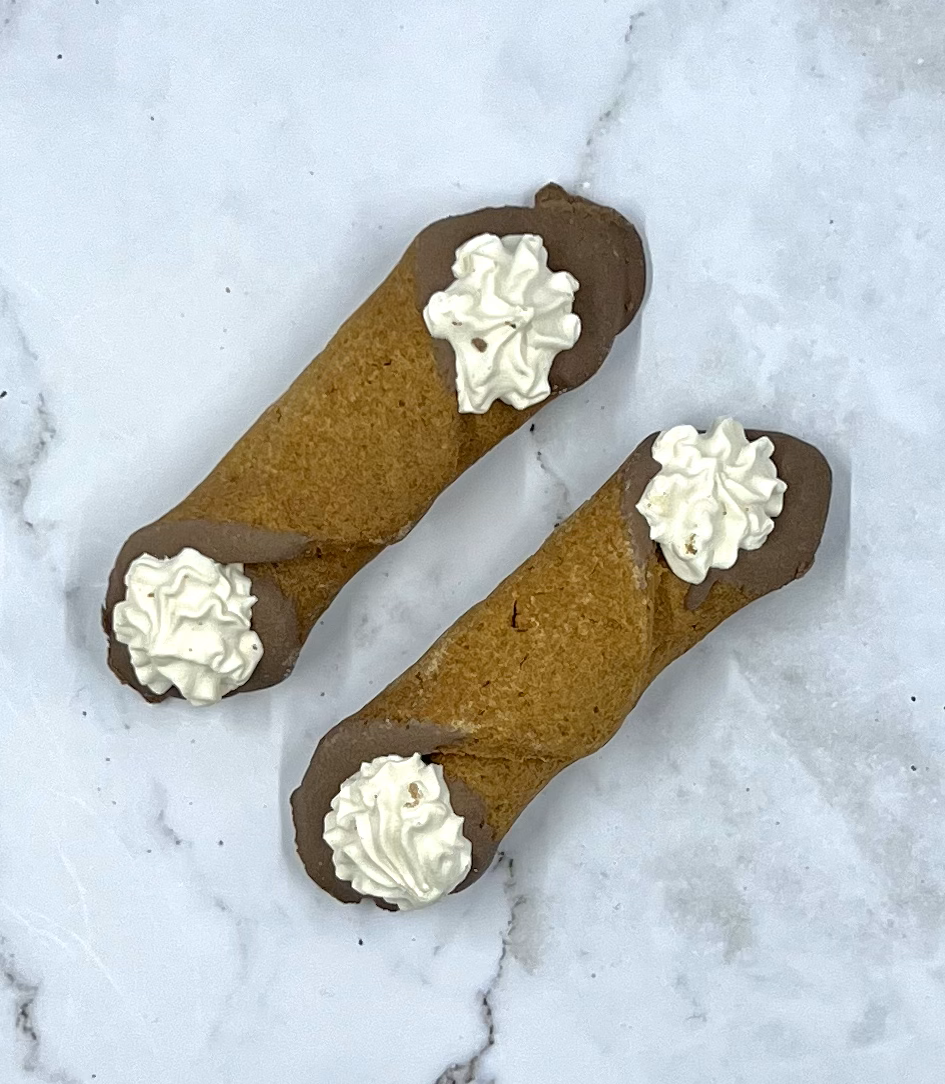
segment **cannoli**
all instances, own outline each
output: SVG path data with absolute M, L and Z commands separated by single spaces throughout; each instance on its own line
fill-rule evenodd
M 832 477 L 824 456 L 812 446 L 787 434 L 747 432 L 733 419 L 721 419 L 704 434 L 685 424 L 647 438 L 602 488 L 555 531 L 537 553 L 450 628 L 420 660 L 364 707 L 324 735 L 291 802 L 298 852 L 310 877 L 344 903 L 369 898 L 382 907 L 410 909 L 466 888 L 487 869 L 503 836 L 534 796 L 566 766 L 598 750 L 614 735 L 645 689 L 666 666 L 745 605 L 803 575 L 810 568 L 824 528 Z
M 225 695 L 267 687 L 286 678 L 315 622 L 346 582 L 372 557 L 404 536 L 452 481 L 550 399 L 592 377 L 642 301 L 645 284 L 644 252 L 637 232 L 619 213 L 548 185 L 537 193 L 533 207 L 490 208 L 436 222 L 420 233 L 391 273 L 275 404 L 271 405 L 197 488 L 171 511 L 129 537 L 111 571 L 103 613 L 110 668 L 150 702 L 175 694 L 197 704 L 213 703 Z

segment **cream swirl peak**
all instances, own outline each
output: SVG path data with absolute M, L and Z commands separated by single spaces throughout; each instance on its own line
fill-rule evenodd
M 240 564 L 219 564 L 189 546 L 170 558 L 156 558 L 146 553 L 131 562 L 124 580 L 127 589 L 125 599 L 115 605 L 112 619 L 115 638 L 127 646 L 138 681 L 160 695 L 174 686 L 189 703 L 199 706 L 213 704 L 248 680 L 264 653 L 259 636 L 250 628 L 255 597 L 250 593 L 251 583 Z
M 548 254 L 541 237 L 535 234 L 498 236 L 486 233 L 472 238 L 458 248 L 452 269 L 455 280 L 447 289 L 433 294 L 424 309 L 424 320 L 432 336 L 450 341 L 456 360 L 456 385 L 460 413 L 484 413 L 497 398 L 520 410 L 540 402 L 550 395 L 549 374 L 555 355 L 574 346 L 581 333 L 581 321 L 571 310 L 579 282 L 566 271 L 553 272 L 547 267 Z
M 360 770 L 345 780 L 324 819 L 324 839 L 331 848 L 337 878 L 350 882 L 357 892 L 379 898 L 405 911 L 431 904 L 463 882 L 471 867 L 471 844 L 463 834 L 464 819 L 454 813 L 441 766 L 425 763 L 416 752 L 409 758 L 393 755 L 378 757 L 362 764 Z
M 636 506 L 650 526 L 650 538 L 659 543 L 669 566 L 679 578 L 694 585 L 704 582 L 710 568 L 729 569 L 735 564 L 740 550 L 757 550 L 774 528 L 774 520 L 782 511 L 786 483 L 778 478 L 776 467 L 771 458 L 774 446 L 768 436 L 749 442 L 742 426 L 732 418 L 721 418 L 704 435 L 690 425 L 680 425 L 662 432 L 653 443 L 651 456 L 663 467 L 648 484 Z

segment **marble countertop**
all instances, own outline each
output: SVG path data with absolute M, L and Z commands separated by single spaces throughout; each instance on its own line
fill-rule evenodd
M 945 1075 L 945 920 L 943 470 L 945 295 L 945 5 L 864 0 L 585 0 L 366 3 L 236 0 L 0 0 L 0 1079 L 5 1084 L 508 1084 L 584 1080 L 607 1084 L 939 1084 Z M 107 571 L 123 538 L 185 494 L 379 281 L 426 221 L 493 202 L 522 200 L 551 178 L 630 214 L 646 234 L 654 278 L 645 310 L 592 383 L 555 403 L 462 478 L 411 535 L 364 570 L 335 601 L 287 684 L 206 710 L 146 705 L 107 673 L 98 616 Z M 819 560 L 809 577 L 739 614 L 658 679 L 610 746 L 554 781 L 508 835 L 499 865 L 474 888 L 425 912 L 395 915 L 337 904 L 307 881 L 294 856 L 286 803 L 320 734 L 375 693 L 524 558 L 651 430 L 728 413 L 817 442 L 835 466 L 836 494 Z

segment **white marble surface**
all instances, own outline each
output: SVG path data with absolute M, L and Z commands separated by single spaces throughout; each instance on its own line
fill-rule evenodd
M 214 0 L 0 0 L 0 774 L 0 1081 L 66 1084 L 472 1084 L 588 1080 L 609 1084 L 939 1084 L 945 1074 L 945 893 L 942 453 L 945 224 L 945 7 L 937 0 L 583 0 L 483 0 L 479 3 Z M 555 404 L 461 480 L 408 539 L 367 568 L 337 599 L 288 684 L 205 711 L 146 706 L 106 672 L 96 614 L 109 564 L 125 536 L 188 490 L 382 277 L 419 226 L 445 213 L 525 196 L 550 178 L 622 208 L 645 228 L 655 274 L 645 314 L 592 384 Z M 286 802 L 319 735 L 414 660 L 443 628 L 522 560 L 650 430 L 723 412 L 813 439 L 832 457 L 838 488 L 821 557 L 808 579 L 744 611 L 661 677 L 610 746 L 551 785 L 507 837 L 504 860 L 476 888 L 425 913 L 394 915 L 338 905 L 307 882 L 293 858 Z

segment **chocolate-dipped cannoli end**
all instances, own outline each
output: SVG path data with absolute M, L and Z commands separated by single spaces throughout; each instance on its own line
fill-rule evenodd
M 243 563 L 282 562 L 303 553 L 307 540 L 301 534 L 266 530 L 245 525 L 168 519 L 159 521 L 135 532 L 124 545 L 110 574 L 101 621 L 108 640 L 108 665 L 122 683 L 130 686 L 151 703 L 190 692 L 192 703 L 211 703 L 234 692 L 261 689 L 279 683 L 293 668 L 302 644 L 296 608 L 271 577 Z M 194 649 L 193 626 L 201 620 L 192 618 L 194 598 L 200 606 L 201 594 L 205 601 L 203 619 L 207 638 L 217 634 L 236 642 L 226 662 L 231 678 L 234 674 L 233 657 L 244 646 L 249 674 L 238 686 L 212 684 L 219 677 L 204 657 L 190 665 L 188 674 L 173 670 L 174 682 L 164 677 L 177 663 L 170 663 L 169 627 L 177 626 L 192 641 L 184 653 Z M 234 583 L 246 584 L 241 614 L 226 606 L 236 593 Z M 220 639 L 208 641 L 206 659 L 216 654 Z M 230 634 L 222 617 L 230 616 Z M 150 683 L 141 680 L 140 674 L 150 677 Z M 209 680 L 213 695 L 206 695 Z M 216 573 L 219 582 L 209 581 Z
M 357 902 L 367 897 L 385 909 L 396 909 L 396 905 L 379 895 L 357 890 L 350 881 L 337 877 L 332 848 L 326 840 L 326 817 L 332 812 L 332 803 L 347 781 L 357 776 L 362 767 L 380 759 L 401 758 L 406 761 L 417 755 L 427 764 L 432 763 L 431 753 L 440 748 L 452 746 L 462 736 L 448 728 L 419 722 L 397 723 L 358 717 L 350 719 L 328 732 L 320 741 L 316 753 L 300 785 L 290 796 L 298 854 L 309 876 L 326 891 L 342 902 Z M 469 843 L 468 866 L 450 891 L 468 887 L 484 872 L 494 857 L 497 840 L 488 820 L 486 807 L 481 794 L 458 778 L 447 778 L 448 802 L 454 815 L 462 820 L 462 834 Z M 412 803 L 409 780 L 404 789 L 404 804 Z
M 644 299 L 647 275 L 643 243 L 635 228 L 615 210 L 569 193 L 558 184 L 549 183 L 536 193 L 533 208 L 509 206 L 485 209 L 440 220 L 423 230 L 415 242 L 415 277 L 418 305 L 423 308 L 434 293 L 446 290 L 453 280 L 453 266 L 461 245 L 482 234 L 502 237 L 537 236 L 547 251 L 547 266 L 554 271 L 567 272 L 577 283 L 572 307 L 580 322 L 580 335 L 574 345 L 556 354 L 549 373 L 552 392 L 568 391 L 581 385 L 598 371 L 616 336 L 629 325 Z M 436 357 L 446 382 L 452 387 L 456 382 L 456 357 L 451 343 L 439 338 L 435 342 Z

